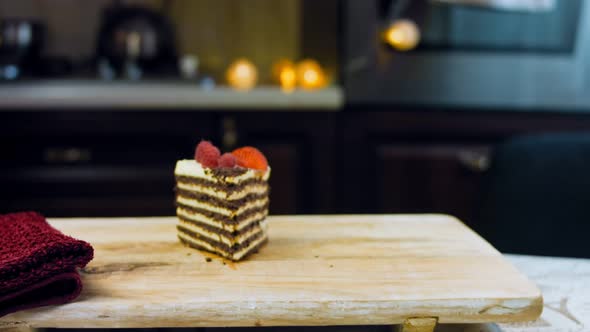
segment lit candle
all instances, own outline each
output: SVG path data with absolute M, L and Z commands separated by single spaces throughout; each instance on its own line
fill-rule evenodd
M 241 90 L 248 90 L 252 88 L 256 85 L 258 73 L 256 67 L 249 61 L 245 59 L 238 59 L 229 66 L 226 73 L 226 78 L 230 86 L 236 89 Z
M 326 76 L 323 70 L 317 61 L 308 59 L 302 61 L 297 65 L 296 72 L 297 80 L 300 86 L 306 89 L 315 89 L 320 88 L 325 86 L 327 81 Z
M 297 81 L 296 76 L 295 66 L 291 60 L 285 59 L 280 59 L 273 63 L 271 75 L 274 82 L 278 83 L 281 87 L 282 91 L 287 93 L 291 92 L 295 89 Z
M 386 43 L 387 43 L 397 50 L 402 51 L 408 51 L 414 49 L 420 41 L 420 32 L 418 27 L 413 21 L 406 19 L 400 19 L 392 23 L 384 32 L 383 37 Z

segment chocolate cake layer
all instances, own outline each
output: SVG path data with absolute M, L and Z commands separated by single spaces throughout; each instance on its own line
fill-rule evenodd
M 263 211 L 253 214 L 247 219 L 235 224 L 224 223 L 193 211 L 189 211 L 179 207 L 176 209 L 176 213 L 179 218 L 206 224 L 221 230 L 224 230 L 228 232 L 239 232 L 243 229 L 251 225 L 253 222 L 263 220 L 268 216 L 268 210 Z
M 236 261 L 239 260 L 246 258 L 251 255 L 258 252 L 262 246 L 263 247 L 268 241 L 268 237 L 261 242 L 257 245 L 252 248 L 244 255 L 235 260 L 232 256 L 233 255 L 225 254 L 221 254 L 221 255 L 232 260 Z M 195 249 L 213 253 L 219 255 L 220 255 L 220 254 L 219 252 L 213 251 L 207 248 L 184 240 L 183 238 L 179 237 L 179 238 L 181 242 L 182 243 L 187 246 Z
M 185 218 L 181 216 L 178 216 L 178 219 L 182 222 L 190 224 L 203 229 L 207 231 L 212 232 L 219 234 L 228 238 L 233 238 L 249 232 L 256 227 L 260 227 L 260 222 L 266 218 L 264 217 L 253 221 L 243 228 L 238 231 L 231 232 L 227 230 L 216 227 L 205 223 L 192 220 Z
M 208 169 L 207 168 L 206 173 L 210 173 L 213 177 L 221 179 L 229 177 L 236 177 L 244 174 L 248 172 L 247 168 L 238 167 L 230 168 L 220 167 L 222 168 L 216 168 Z
M 225 223 L 232 225 L 236 225 L 245 220 L 246 220 L 253 215 L 260 212 L 267 212 L 269 205 L 268 200 L 263 206 L 250 209 L 246 210 L 240 214 L 232 217 L 227 216 L 219 213 L 204 209 L 200 208 L 193 207 L 182 203 L 176 202 L 176 206 L 191 212 L 198 213 L 220 222 Z
M 207 243 L 216 249 L 227 253 L 232 254 L 241 250 L 248 247 L 252 242 L 257 240 L 265 235 L 265 233 L 262 229 L 260 232 L 256 233 L 242 242 L 240 243 L 236 243 L 231 246 L 227 244 L 222 242 L 216 241 L 207 237 L 197 233 L 181 225 L 177 225 L 177 230 L 193 238 L 203 242 Z
M 227 192 L 229 194 L 243 190 L 250 185 L 264 185 L 268 186 L 268 182 L 262 179 L 252 178 L 254 179 L 248 179 L 244 181 L 239 184 L 219 182 L 215 182 L 207 180 L 200 178 L 176 175 L 175 177 L 177 182 L 190 184 L 197 185 L 205 187 L 209 187 L 215 190 Z
M 223 199 L 218 198 L 210 195 L 198 192 L 192 191 L 187 190 L 176 187 L 175 190 L 177 196 L 182 196 L 186 198 L 192 199 L 207 203 L 215 206 L 232 210 L 237 210 L 242 206 L 249 202 L 254 201 L 260 200 L 268 198 L 268 192 L 260 194 L 254 193 L 249 194 L 242 198 L 233 200 Z

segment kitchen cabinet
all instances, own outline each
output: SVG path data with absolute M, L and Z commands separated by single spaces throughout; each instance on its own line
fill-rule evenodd
M 546 114 L 470 111 L 361 108 L 349 107 L 340 112 L 312 111 L 183 110 L 173 111 L 90 110 L 78 111 L 0 111 L 0 122 L 5 125 L 0 137 L 0 213 L 21 210 L 36 210 L 51 216 L 142 216 L 174 214 L 173 170 L 176 159 L 193 157 L 195 145 L 202 139 L 210 139 L 225 152 L 246 145 L 256 146 L 265 153 L 272 168 L 270 214 L 354 213 L 447 213 L 455 215 L 477 230 L 479 199 L 495 145 L 516 135 L 561 131 L 582 131 L 590 129 L 590 116 L 582 114 Z
M 385 213 L 445 213 L 454 215 L 465 221 L 472 220 L 477 201 L 479 185 L 489 162 L 492 142 L 466 134 L 464 137 L 459 133 L 436 126 L 428 121 L 414 122 L 405 115 L 399 114 L 395 116 L 385 113 L 365 113 L 348 115 L 338 129 L 342 142 L 339 165 L 340 174 L 337 189 L 338 199 L 344 212 Z
M 338 119 L 337 130 L 336 176 L 335 189 L 338 211 L 348 213 L 447 213 L 456 216 L 477 230 L 484 225 L 480 213 L 481 200 L 488 180 L 488 168 L 493 161 L 495 146 L 515 136 L 551 132 L 567 132 L 586 131 L 590 129 L 590 117 L 582 114 L 553 114 L 519 113 L 485 111 L 415 110 L 417 109 L 369 111 L 356 108 L 355 112 L 348 112 Z
M 50 216 L 82 216 L 169 215 L 174 213 L 173 193 L 174 181 L 173 172 L 175 160 L 192 156 L 197 138 L 213 136 L 213 117 L 205 114 L 173 114 L 163 117 L 152 113 L 80 112 L 19 112 L 0 115 L 9 125 L 0 135 L 0 148 L 2 152 L 0 167 L 0 212 L 35 210 Z
M 2 153 L 0 168 L 0 213 L 21 210 L 36 210 L 53 217 L 84 216 L 131 216 L 174 215 L 174 180 L 173 171 L 176 159 L 193 158 L 195 145 L 202 139 L 210 139 L 225 152 L 246 144 L 256 146 L 265 153 L 272 168 L 270 184 L 272 188 L 272 202 L 270 208 L 271 214 L 285 214 L 327 212 L 332 210 L 332 175 L 331 166 L 334 122 L 330 113 L 251 112 L 123 112 L 83 111 L 53 112 L 3 112 L 0 117 L 12 125 L 0 135 L 0 146 Z
M 450 214 L 467 221 L 472 220 L 480 183 L 487 163 L 489 147 L 483 146 L 457 145 L 447 144 L 397 144 L 393 142 L 383 142 L 372 147 L 372 180 L 368 181 L 366 191 L 375 196 L 370 198 L 369 210 L 380 213 L 443 213 Z

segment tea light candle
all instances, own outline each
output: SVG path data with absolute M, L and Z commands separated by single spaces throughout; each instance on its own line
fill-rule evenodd
M 386 43 L 390 45 L 397 50 L 402 51 L 408 51 L 414 49 L 418 44 L 420 40 L 420 32 L 418 27 L 413 21 L 406 19 L 400 19 L 392 23 L 384 32 L 383 37 Z
M 285 92 L 292 92 L 295 88 L 297 80 L 296 79 L 296 74 L 295 70 L 293 66 L 289 66 L 291 67 L 286 67 L 281 70 L 279 78 L 280 83 L 282 91 Z
M 272 64 L 271 77 L 274 83 L 278 83 L 281 87 L 282 91 L 287 93 L 291 92 L 295 89 L 297 81 L 296 78 L 295 64 L 291 60 L 287 59 L 280 59 Z
M 300 86 L 305 89 L 315 89 L 320 88 L 325 86 L 327 81 L 326 76 L 323 70 L 317 61 L 309 59 L 301 61 L 297 66 L 296 71 L 297 80 Z
M 256 85 L 258 74 L 255 65 L 246 59 L 238 59 L 229 66 L 226 73 L 226 78 L 230 86 L 238 90 L 248 90 L 252 88 Z

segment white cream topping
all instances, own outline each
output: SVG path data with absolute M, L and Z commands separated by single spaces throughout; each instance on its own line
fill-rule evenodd
M 266 217 L 268 213 L 268 209 L 254 214 L 242 221 L 236 225 L 228 224 L 217 221 L 211 218 L 199 213 L 194 212 L 178 207 L 177 210 L 177 215 L 186 219 L 204 223 L 209 225 L 215 227 L 226 230 L 231 232 L 238 231 L 246 227 L 255 221 Z
M 219 190 L 208 187 L 198 185 L 190 183 L 179 182 L 177 182 L 177 187 L 184 190 L 206 194 L 220 199 L 234 200 L 241 199 L 245 197 L 250 194 L 264 194 L 269 190 L 267 185 L 254 184 L 248 185 L 241 191 L 229 192 L 223 190 Z
M 241 214 L 247 210 L 255 208 L 259 208 L 264 206 L 269 202 L 268 197 L 263 198 L 258 200 L 248 202 L 248 203 L 241 205 L 238 209 L 234 210 L 213 205 L 202 202 L 198 200 L 187 198 L 180 195 L 177 198 L 177 202 L 191 207 L 203 209 L 224 215 L 224 216 L 233 217 Z
M 237 243 L 240 244 L 252 236 L 261 232 L 266 232 L 267 228 L 267 225 L 265 221 L 260 222 L 260 227 L 255 227 L 251 230 L 236 237 L 230 238 L 215 232 L 210 231 L 202 228 L 190 223 L 179 221 L 179 225 L 193 232 L 209 238 L 215 241 L 221 242 L 230 246 L 231 246 Z
M 255 241 L 251 241 L 250 245 L 237 252 L 232 255 L 213 246 L 208 243 L 191 237 L 179 231 L 178 236 L 184 240 L 190 243 L 206 248 L 210 251 L 215 252 L 224 257 L 229 258 L 234 260 L 238 260 L 247 254 L 255 247 L 261 243 L 266 239 L 266 236 L 263 236 Z
M 192 160 L 178 160 L 175 169 L 175 175 L 191 177 L 204 179 L 215 182 L 220 182 L 219 179 L 211 175 L 207 168 L 202 167 L 202 165 L 196 161 L 191 159 Z M 262 172 L 254 169 L 248 169 L 244 174 L 233 177 L 225 177 L 223 182 L 238 184 L 246 180 L 257 178 L 267 181 L 270 176 L 271 169 L 269 166 L 266 171 Z

